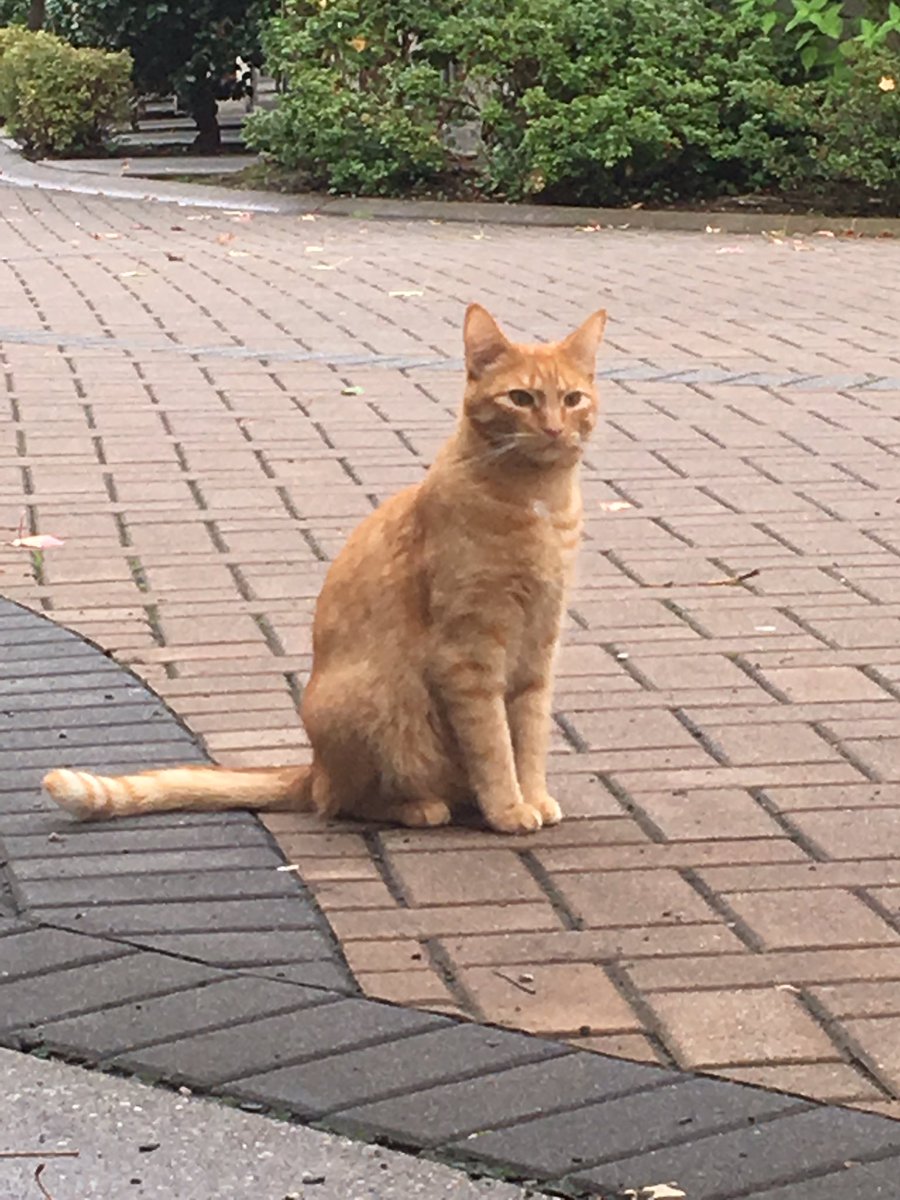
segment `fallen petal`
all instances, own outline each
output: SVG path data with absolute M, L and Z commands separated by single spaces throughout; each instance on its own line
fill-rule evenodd
M 11 543 L 14 547 L 39 550 L 61 547 L 65 545 L 65 541 L 52 535 L 32 535 L 34 536 L 19 537 L 15 538 Z

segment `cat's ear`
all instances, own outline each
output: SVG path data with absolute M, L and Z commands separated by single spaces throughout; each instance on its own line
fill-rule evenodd
M 593 376 L 596 368 L 596 356 L 603 334 L 607 319 L 606 310 L 598 310 L 586 319 L 579 328 L 562 341 L 561 346 L 568 357 L 585 376 Z
M 477 379 L 510 349 L 511 344 L 493 317 L 480 305 L 472 303 L 468 306 L 465 317 L 463 334 L 464 340 L 466 369 L 470 378 Z

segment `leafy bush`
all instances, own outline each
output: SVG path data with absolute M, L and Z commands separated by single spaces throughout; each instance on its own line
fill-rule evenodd
M 305 173 L 312 187 L 379 195 L 401 192 L 437 178 L 448 162 L 440 134 L 443 123 L 450 115 L 452 94 L 433 52 L 423 51 L 422 41 L 433 38 L 452 4 L 414 0 L 397 3 L 390 0 L 334 0 L 326 5 L 314 0 L 293 0 L 285 16 L 272 20 L 262 38 L 268 70 L 282 78 L 287 89 L 275 111 L 255 113 L 245 125 L 248 144 L 271 155 L 284 167 Z
M 807 27 L 791 26 L 792 4 L 819 38 L 835 32 L 834 15 L 819 17 L 835 0 L 578 0 L 287 0 L 284 15 L 270 22 L 265 37 L 269 67 L 283 79 L 287 90 L 277 110 L 255 114 L 247 128 L 249 142 L 313 186 L 350 193 L 399 194 L 459 181 L 460 164 L 448 136 L 455 124 L 468 121 L 477 131 L 478 154 L 465 165 L 467 186 L 503 198 L 602 205 L 698 198 L 777 187 L 823 196 L 891 198 L 898 173 L 897 98 L 889 83 L 900 74 L 890 35 L 897 0 L 886 0 L 881 18 L 853 25 L 854 41 L 841 49 L 837 66 L 806 65 Z
M 0 60 L 0 110 L 4 113 L 10 133 L 22 143 L 26 153 L 37 157 L 83 153 L 100 147 L 111 128 L 127 115 L 130 93 L 131 57 L 126 53 L 113 54 L 93 49 L 77 49 L 51 34 L 39 32 L 16 37 Z

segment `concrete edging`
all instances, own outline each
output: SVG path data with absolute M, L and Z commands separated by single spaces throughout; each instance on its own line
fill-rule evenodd
M 33 163 L 23 158 L 14 140 L 3 137 L 0 141 L 0 182 L 21 187 L 119 199 L 149 200 L 203 208 L 234 209 L 289 216 L 313 213 L 327 216 L 400 221 L 438 220 L 450 223 L 471 223 L 543 228 L 596 226 L 619 230 L 669 232 L 704 232 L 709 230 L 728 235 L 756 235 L 775 232 L 791 237 L 821 233 L 859 237 L 900 237 L 900 219 L 871 217 L 831 217 L 803 215 L 601 208 L 457 201 L 338 197 L 313 193 L 290 195 L 125 176 L 113 182 L 94 173 L 56 166 L 49 160 Z

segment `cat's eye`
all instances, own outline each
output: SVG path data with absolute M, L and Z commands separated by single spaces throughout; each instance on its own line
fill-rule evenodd
M 534 405 L 534 397 L 530 392 L 519 389 L 513 389 L 508 394 L 509 398 L 516 407 L 526 408 Z
M 568 408 L 574 408 L 578 406 L 584 397 L 582 393 L 576 391 L 566 394 L 564 398 L 564 405 Z

